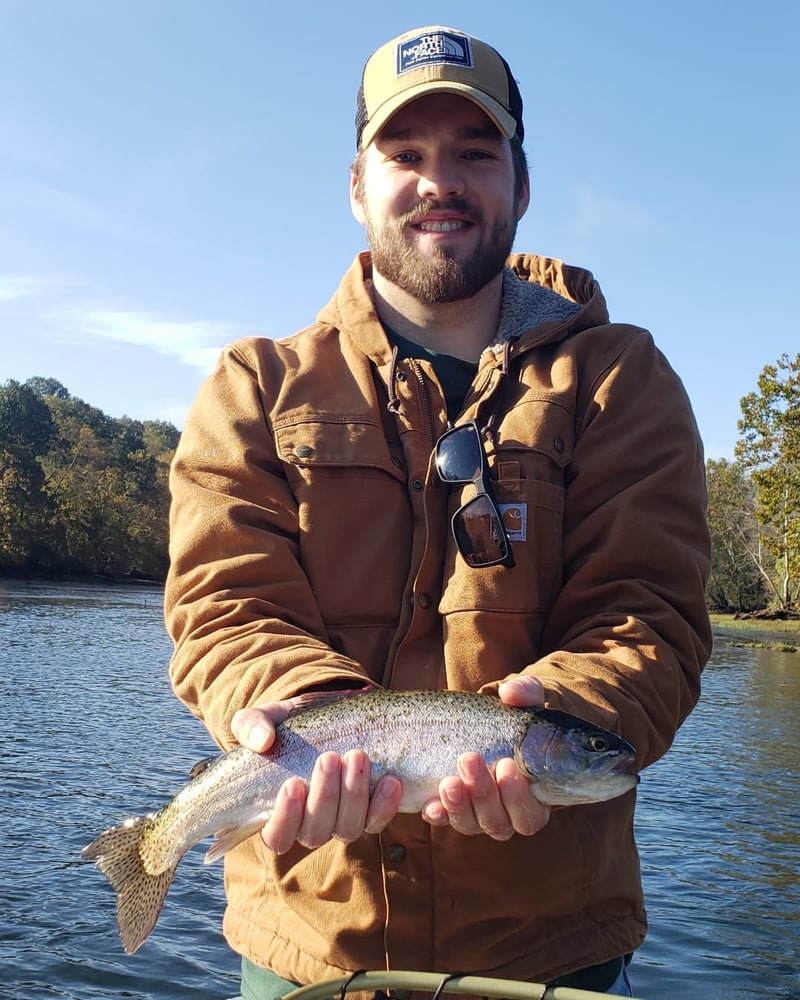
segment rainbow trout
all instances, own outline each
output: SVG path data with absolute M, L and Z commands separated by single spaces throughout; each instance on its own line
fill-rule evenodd
M 402 784 L 401 812 L 419 812 L 426 801 L 437 794 L 440 780 L 456 773 L 458 756 L 471 751 L 480 753 L 489 765 L 504 757 L 512 757 L 531 784 L 532 793 L 544 804 L 569 805 L 602 801 L 621 795 L 636 785 L 634 748 L 621 737 L 554 709 L 509 707 L 491 696 L 452 691 L 390 691 L 369 689 L 364 693 L 309 698 L 312 706 L 299 709 L 277 727 L 275 743 L 265 755 L 240 747 L 214 758 L 159 812 L 131 818 L 101 834 L 81 852 L 84 859 L 94 860 L 117 892 L 117 927 L 126 953 L 134 953 L 154 928 L 178 865 L 185 853 L 202 839 L 215 838 L 204 859 L 209 864 L 261 829 L 271 814 L 279 787 L 293 774 L 308 781 L 317 757 L 324 752 L 361 748 L 370 758 L 372 787 L 385 774 L 397 775 Z

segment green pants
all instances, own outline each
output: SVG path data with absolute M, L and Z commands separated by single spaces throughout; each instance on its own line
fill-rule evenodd
M 283 979 L 270 970 L 260 967 L 243 957 L 241 963 L 241 1000 L 277 1000 L 298 987 L 296 983 Z
M 616 995 L 630 996 L 630 985 L 627 978 L 626 966 L 631 957 L 627 955 L 625 960 L 618 958 L 594 967 L 564 976 L 550 984 L 600 992 L 611 992 Z M 243 957 L 241 964 L 241 996 L 232 1000 L 278 1000 L 298 987 L 296 983 L 286 980 L 269 970 L 258 966 Z

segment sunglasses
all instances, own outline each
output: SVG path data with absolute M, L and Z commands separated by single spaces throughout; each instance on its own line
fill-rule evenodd
M 477 423 L 473 420 L 445 431 L 434 447 L 434 463 L 442 482 L 454 484 L 473 484 L 477 493 L 456 511 L 451 520 L 451 527 L 456 544 L 467 565 L 473 568 L 483 568 L 496 565 L 515 566 L 510 542 L 491 488 L 490 470 Z

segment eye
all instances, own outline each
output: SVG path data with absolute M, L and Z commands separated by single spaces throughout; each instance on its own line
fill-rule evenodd
M 600 753 L 608 751 L 610 747 L 608 739 L 605 735 L 597 733 L 592 733 L 587 738 L 588 746 L 592 751 Z
M 392 155 L 391 159 L 396 163 L 405 164 L 416 162 L 419 158 L 417 154 L 410 151 L 402 151 Z

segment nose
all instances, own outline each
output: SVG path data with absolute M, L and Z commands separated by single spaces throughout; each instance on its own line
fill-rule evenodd
M 463 173 L 458 162 L 449 157 L 440 156 L 429 158 L 421 165 L 419 173 L 418 192 L 420 198 L 435 201 L 443 200 L 450 197 L 457 197 L 463 195 L 465 188 Z

